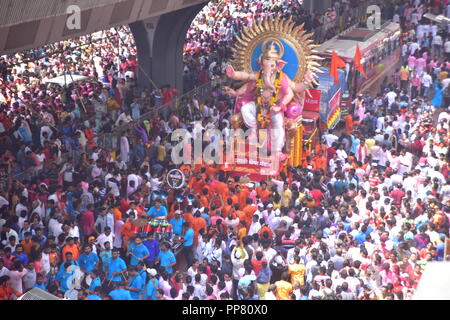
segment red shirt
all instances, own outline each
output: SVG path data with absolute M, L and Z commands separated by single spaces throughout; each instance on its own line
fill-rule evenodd
M 255 273 L 257 276 L 262 268 L 262 263 L 266 261 L 265 259 L 259 260 L 252 258 L 251 261 L 251 263 Z
M 175 93 L 179 92 L 178 90 L 174 89 L 167 91 L 163 93 L 163 99 L 162 104 L 165 105 L 169 103 L 172 99 Z
M 88 210 L 83 213 L 82 216 L 81 220 L 83 232 L 84 235 L 90 235 L 93 233 L 94 229 L 94 222 L 95 224 L 94 218 L 94 214 L 93 212 Z
M 380 183 L 380 179 L 376 176 L 370 176 L 368 180 L 369 180 L 369 183 L 371 188 L 375 188 Z
M 329 163 L 329 162 L 333 157 L 334 154 L 336 154 L 336 150 L 333 148 L 331 147 L 327 149 L 327 153 L 328 165 Z
M 397 190 L 393 190 L 390 194 L 390 197 L 394 199 L 394 204 L 399 205 L 401 204 L 401 201 L 404 196 L 405 196 L 405 192 L 399 189 L 395 189 Z
M 315 201 L 315 206 L 320 206 L 320 201 L 323 196 L 323 193 L 318 189 L 314 189 L 310 191 L 311 196 L 312 196 Z

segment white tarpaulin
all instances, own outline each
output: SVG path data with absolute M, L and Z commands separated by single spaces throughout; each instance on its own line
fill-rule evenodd
M 81 75 L 63 75 L 51 79 L 45 80 L 44 79 L 43 83 L 49 83 L 56 84 L 62 87 L 66 85 L 69 85 L 74 82 L 84 81 L 90 79 L 89 77 Z
M 450 300 L 450 262 L 429 262 L 426 266 L 414 295 L 413 300 Z

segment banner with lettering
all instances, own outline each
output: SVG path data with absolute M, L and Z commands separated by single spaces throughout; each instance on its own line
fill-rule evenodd
M 310 89 L 309 91 L 311 95 L 311 97 L 306 94 L 305 95 L 305 99 L 304 106 L 303 110 L 306 111 L 319 112 L 320 108 L 321 94 L 321 90 L 317 89 Z

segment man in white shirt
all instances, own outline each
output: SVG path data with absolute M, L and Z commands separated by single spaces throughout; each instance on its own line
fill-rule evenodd
M 44 147 L 44 142 L 50 140 L 53 134 L 53 133 L 50 127 L 46 125 L 45 125 L 41 127 L 40 134 L 40 138 L 41 146 Z
M 253 215 L 253 220 L 251 225 L 250 226 L 248 233 L 249 236 L 252 236 L 253 234 L 257 234 L 261 228 L 261 224 L 260 224 L 258 215 L 256 214 Z
M 49 231 L 49 235 L 53 235 L 57 239 L 60 234 L 63 233 L 62 227 L 63 223 L 63 217 L 61 216 L 57 216 L 59 217 L 54 217 L 49 220 L 49 227 L 48 225 Z
M 274 230 L 278 228 L 280 223 L 280 214 L 278 208 L 277 210 L 273 210 L 273 204 L 269 204 L 267 208 L 267 213 L 268 215 L 266 220 L 271 230 Z
M 439 56 L 440 55 L 440 51 L 442 46 L 442 37 L 440 35 L 436 34 L 433 38 L 432 42 L 434 51 L 433 53 L 435 56 Z
M 337 160 L 341 161 L 341 163 L 345 163 L 348 156 L 344 148 L 343 144 L 340 144 L 338 150 L 336 150 L 337 158 Z
M 386 95 L 386 97 L 388 101 L 388 106 L 390 107 L 395 101 L 397 97 L 397 92 L 396 94 L 393 90 L 389 91 Z
M 335 135 L 334 135 L 330 132 L 326 133 L 328 134 L 323 135 L 323 140 L 325 141 L 327 148 L 330 148 L 334 142 L 338 140 L 339 138 Z
M 133 120 L 128 109 L 126 110 L 120 114 L 115 123 L 116 127 L 117 126 L 121 124 L 126 124 L 132 122 Z
M 432 82 L 432 78 L 425 70 L 422 75 L 422 79 L 421 80 L 423 88 L 423 96 L 425 97 L 429 97 L 430 95 L 430 89 Z
M 130 148 L 128 136 L 130 132 L 126 131 L 120 140 L 120 155 L 122 160 L 126 163 L 128 163 L 129 159 Z
M 111 232 L 111 228 L 108 226 L 106 226 L 104 232 L 99 235 L 96 240 L 96 244 L 100 245 L 101 248 L 105 249 L 105 245 L 104 247 L 105 242 L 110 242 L 108 243 L 113 244 L 114 238 L 115 237 L 113 233 Z
M 447 57 L 447 60 L 449 60 L 450 56 L 450 38 L 447 38 L 444 44 L 444 51 Z
M 409 46 L 410 54 L 410 55 L 414 55 L 417 49 L 418 50 L 420 48 L 419 43 L 418 45 L 417 41 L 412 42 Z
M 375 162 L 379 163 L 380 159 L 381 159 L 381 155 L 382 149 L 379 144 L 381 144 L 376 139 L 375 144 L 371 149 L 372 160 Z

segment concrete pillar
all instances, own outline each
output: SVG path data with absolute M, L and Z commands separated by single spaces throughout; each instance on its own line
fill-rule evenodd
M 205 4 L 198 5 L 165 14 L 157 18 L 137 22 L 130 24 L 130 28 L 136 43 L 138 54 L 138 63 L 145 73 L 139 70 L 138 75 L 138 83 L 141 85 L 152 87 L 148 79 L 145 75 L 146 72 L 159 88 L 160 87 L 167 84 L 181 91 L 183 90 L 183 50 L 186 34 L 194 18 L 205 5 Z

